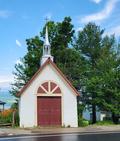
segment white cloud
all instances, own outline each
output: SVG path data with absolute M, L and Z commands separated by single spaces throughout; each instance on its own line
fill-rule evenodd
M 118 0 L 109 0 L 102 11 L 100 11 L 100 12 L 89 15 L 88 15 L 84 17 L 80 20 L 82 23 L 86 23 L 91 21 L 95 21 L 93 22 L 97 21 L 101 21 L 109 17 L 115 7 L 116 4 Z
M 75 30 L 78 32 L 83 30 L 83 27 L 80 27 Z
M 0 10 L 0 18 L 8 18 L 10 16 L 11 12 L 6 10 Z
M 19 40 L 16 39 L 16 45 L 20 47 L 22 46 Z
M 5 89 L 9 89 L 10 88 L 10 84 L 13 82 L 13 75 L 1 75 L 0 78 L 0 88 L 1 90 Z
M 8 82 L 12 82 L 13 80 L 13 75 L 0 75 L 0 83 Z
M 120 26 L 115 26 L 117 27 L 112 27 L 114 28 L 109 29 L 109 31 L 105 33 L 105 35 L 109 35 L 116 34 L 114 35 L 118 37 L 119 36 L 120 38 Z
M 91 1 L 97 3 L 95 4 L 99 4 L 102 0 L 91 0 Z

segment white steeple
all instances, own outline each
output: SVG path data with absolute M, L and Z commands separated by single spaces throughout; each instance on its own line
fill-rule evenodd
M 44 45 L 46 45 L 50 46 L 49 40 L 48 37 L 48 28 L 46 24 L 46 28 L 45 39 Z
M 48 58 L 50 58 L 53 62 L 53 56 L 51 56 L 51 46 L 49 42 L 48 34 L 48 30 L 47 23 L 46 24 L 46 28 L 45 39 L 43 47 L 43 55 L 41 61 L 41 65 L 45 63 Z

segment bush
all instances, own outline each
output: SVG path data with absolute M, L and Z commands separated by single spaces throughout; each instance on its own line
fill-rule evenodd
M 104 121 L 99 121 L 95 124 L 98 125 L 113 125 L 114 123 L 112 121 L 108 120 Z
M 13 110 L 11 109 L 7 109 L 9 110 L 6 110 L 0 113 L 0 123 L 12 123 L 12 116 Z
M 17 110 L 11 109 L 7 109 L 9 110 L 4 110 L 4 111 L 0 113 L 0 123 L 2 124 L 9 123 L 13 123 L 13 111 L 14 113 L 14 123 L 15 121 L 14 125 L 17 126 L 19 125 L 19 115 Z
M 89 125 L 89 121 L 82 118 L 79 118 L 78 121 L 78 126 L 80 127 L 84 127 Z

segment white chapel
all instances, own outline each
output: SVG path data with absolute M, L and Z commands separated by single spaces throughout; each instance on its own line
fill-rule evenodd
M 56 65 L 54 62 L 54 58 L 51 54 L 51 46 L 49 42 L 48 35 L 48 29 L 46 25 L 46 30 L 45 39 L 43 47 L 43 55 L 41 59 L 41 65 L 39 69 L 31 79 L 21 90 L 18 95 L 19 95 L 19 109 L 20 123 L 20 127 L 29 127 L 42 126 L 40 127 L 58 126 L 63 127 L 61 126 L 69 127 L 67 126 L 74 127 L 78 127 L 77 106 L 77 97 L 79 94 L 77 91 L 70 82 Z

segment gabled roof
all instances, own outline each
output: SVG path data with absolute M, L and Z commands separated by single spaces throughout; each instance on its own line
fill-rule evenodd
M 50 58 L 47 59 L 47 60 L 39 69 L 33 76 L 30 80 L 29 82 L 28 80 L 28 82 L 21 90 L 17 95 L 18 96 L 20 96 L 28 87 L 34 80 L 38 75 L 45 67 L 46 65 L 51 64 L 55 69 L 58 73 L 66 82 L 71 88 L 74 92 L 76 96 L 79 96 L 80 95 L 76 89 L 75 89 L 71 83 L 62 72 L 56 65 L 56 64 L 52 62 Z

